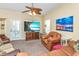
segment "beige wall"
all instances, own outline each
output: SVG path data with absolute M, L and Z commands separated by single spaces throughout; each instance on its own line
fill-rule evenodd
M 0 9 L 0 18 L 6 18 L 6 23 L 5 34 L 9 37 L 10 37 L 10 33 L 12 25 L 12 21 L 15 20 L 19 20 L 21 23 L 20 29 L 21 27 L 20 32 L 21 35 L 20 39 L 24 39 L 25 37 L 24 26 L 23 22 L 26 21 L 40 21 L 41 23 L 41 16 L 32 16 L 25 14 L 15 11 L 7 10 Z M 40 29 L 41 29 L 41 28 L 40 27 Z M 12 40 L 12 39 L 11 38 L 11 40 Z
M 51 25 L 52 29 L 50 30 L 55 31 L 57 31 L 56 28 L 56 19 L 70 16 L 74 16 L 74 26 L 73 24 L 74 28 L 74 31 L 73 32 L 59 31 L 57 32 L 60 32 L 61 33 L 63 37 L 62 38 L 62 39 L 66 38 L 64 39 L 73 38 L 75 40 L 79 39 L 79 4 L 75 4 L 77 3 L 73 4 L 63 4 L 57 8 L 53 11 L 51 11 L 45 16 L 45 20 L 49 18 L 51 21 Z

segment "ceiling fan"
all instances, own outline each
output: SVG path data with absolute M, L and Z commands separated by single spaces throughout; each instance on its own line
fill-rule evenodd
M 30 12 L 29 14 L 34 15 L 38 14 L 41 15 L 42 8 L 41 10 L 41 8 L 37 8 L 33 6 L 35 5 L 32 3 L 32 7 L 26 6 L 24 6 L 30 10 L 21 11 L 23 12 L 21 13 Z

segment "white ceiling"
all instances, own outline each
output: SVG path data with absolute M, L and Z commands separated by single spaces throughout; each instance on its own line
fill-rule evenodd
M 16 11 L 22 12 L 21 11 L 27 10 L 28 9 L 24 7 L 27 6 L 32 6 L 32 4 L 30 3 L 0 3 L 0 9 L 4 9 Z M 56 7 L 60 5 L 57 3 L 34 3 L 34 7 L 37 7 L 43 9 L 42 14 L 45 14 L 52 9 L 52 10 Z

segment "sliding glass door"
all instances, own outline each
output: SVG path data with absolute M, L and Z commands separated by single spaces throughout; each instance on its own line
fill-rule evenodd
M 12 23 L 10 31 L 10 35 L 12 40 L 18 40 L 20 37 L 20 21 L 18 20 L 13 20 Z

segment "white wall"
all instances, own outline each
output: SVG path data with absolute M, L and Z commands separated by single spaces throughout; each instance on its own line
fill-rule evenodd
M 54 10 L 52 12 L 52 10 L 45 16 L 45 20 L 48 19 L 52 20 L 51 21 L 51 30 L 53 31 L 57 31 L 56 28 L 56 19 L 70 16 L 74 16 L 74 22 L 73 27 L 74 25 L 74 31 L 73 32 L 59 31 L 57 32 L 59 32 L 63 35 L 61 36 L 66 39 L 71 38 L 74 40 L 78 40 L 77 39 L 79 40 L 79 4 L 76 3 L 66 4 L 67 3 L 63 4 Z
M 19 39 L 24 39 L 25 38 L 24 25 L 24 21 L 28 21 L 26 20 L 31 21 L 37 21 L 37 20 L 41 22 L 41 20 L 40 16 L 33 17 L 29 15 L 18 12 L 9 10 L 6 10 L 0 9 L 0 18 L 6 18 L 6 32 L 5 32 L 8 37 L 10 37 L 10 34 L 11 24 L 13 20 L 19 20 L 21 22 L 20 33 L 21 31 L 20 35 L 21 33 L 21 38 Z M 11 40 L 12 40 L 12 39 L 11 38 Z

